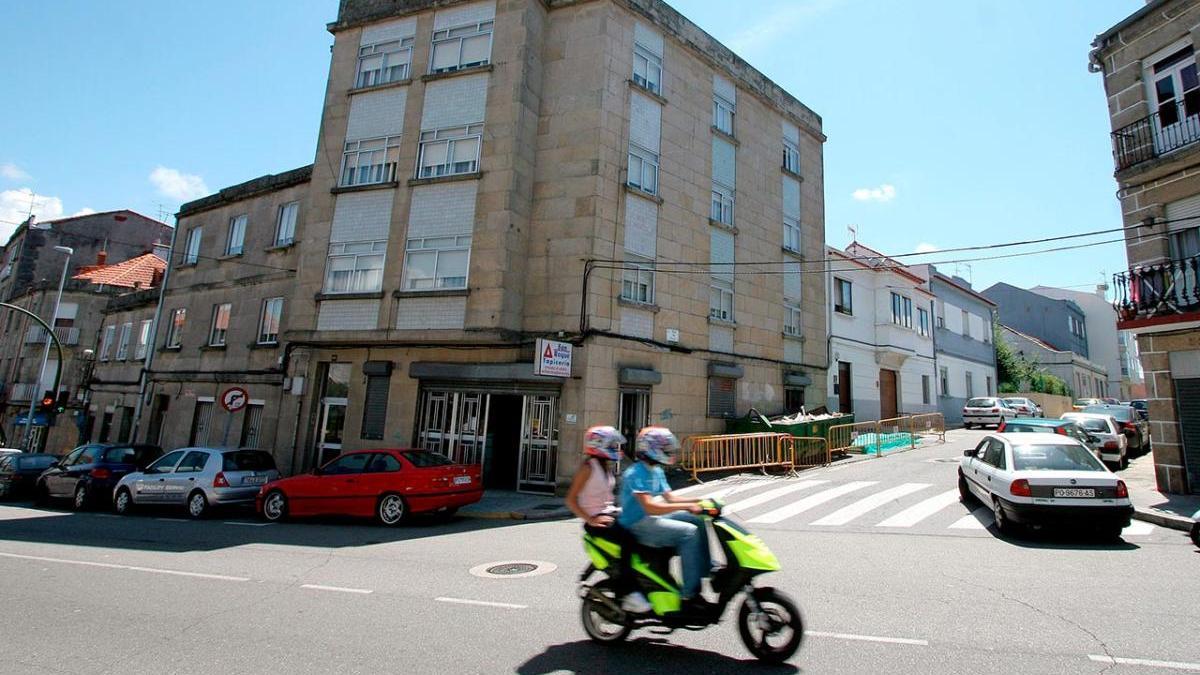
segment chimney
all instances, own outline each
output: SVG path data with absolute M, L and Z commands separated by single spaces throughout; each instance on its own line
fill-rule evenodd
M 98 267 L 102 267 L 106 264 L 107 254 L 106 250 L 102 250 L 97 253 L 96 259 L 96 263 Z
M 163 271 L 158 269 L 154 269 L 152 273 L 152 277 L 149 288 L 155 288 L 160 286 L 162 282 L 163 278 Z

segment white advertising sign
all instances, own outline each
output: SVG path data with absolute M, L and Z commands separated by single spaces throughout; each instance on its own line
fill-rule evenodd
M 535 374 L 546 376 L 569 378 L 571 375 L 572 345 L 568 343 L 544 339 L 537 339 L 534 367 Z

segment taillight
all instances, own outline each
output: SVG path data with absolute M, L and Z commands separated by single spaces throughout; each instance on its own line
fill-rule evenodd
M 1059 435 L 1064 435 L 1065 437 L 1067 433 L 1064 427 L 1056 427 L 1055 429 L 1055 433 Z
M 96 468 L 91 470 L 89 474 L 91 478 L 100 480 L 104 480 L 110 478 L 111 474 L 110 470 L 106 468 Z
M 1131 422 L 1121 422 L 1122 429 L 1129 431 L 1134 431 L 1136 428 L 1135 424 Z
M 1119 479 L 1116 488 L 1116 498 L 1128 498 L 1128 492 L 1126 484 Z
M 1119 445 L 1117 441 L 1111 440 L 1106 442 L 1103 446 L 1104 449 L 1119 449 Z
M 991 412 L 996 413 L 1000 412 L 999 408 L 993 408 L 991 411 Z
M 215 477 L 213 481 L 213 487 L 216 488 L 229 487 L 230 485 L 223 472 L 219 472 Z
M 998 433 L 1002 433 L 1005 432 L 1006 426 L 1006 420 L 1002 420 L 997 430 Z
M 1010 486 L 1010 492 L 1013 496 L 1026 497 L 1031 497 L 1032 495 L 1030 485 L 1026 479 L 1017 479 Z

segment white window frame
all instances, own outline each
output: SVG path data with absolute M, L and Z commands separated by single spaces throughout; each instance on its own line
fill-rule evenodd
M 347 141 L 344 145 L 342 167 L 338 185 L 345 187 L 386 183 L 397 181 L 396 176 L 400 150 L 401 137 L 399 135 Z
M 633 54 L 632 79 L 634 83 L 643 88 L 661 96 L 662 88 L 662 59 L 641 45 L 635 43 Z
M 783 248 L 789 251 L 799 253 L 801 250 L 801 229 L 799 220 L 785 215 L 783 218 Z
M 430 56 L 430 74 L 454 72 L 472 67 L 488 65 L 492 62 L 490 58 L 494 43 L 493 37 L 494 27 L 494 20 L 490 19 L 486 21 L 452 27 L 432 32 Z M 488 56 L 480 62 L 463 63 L 463 43 L 468 39 L 486 34 L 488 38 Z M 457 42 L 458 57 L 455 65 L 434 69 L 435 55 L 440 45 L 449 46 Z
M 409 79 L 410 75 L 412 53 L 415 37 L 406 37 L 398 40 L 393 40 L 360 46 L 355 82 L 355 88 L 367 88 Z M 379 68 L 364 69 L 368 61 L 379 56 Z
M 469 174 L 478 172 L 482 145 L 483 123 L 424 131 L 420 132 L 419 149 L 416 173 L 416 178 L 431 178 L 445 176 Z M 468 161 L 454 161 L 456 146 L 466 141 L 475 141 L 475 155 Z M 445 163 L 426 166 L 425 159 L 427 151 L 435 145 L 445 145 Z
M 655 272 L 653 260 L 633 254 L 627 251 L 622 266 L 622 279 L 620 295 L 622 300 L 637 304 L 653 305 L 655 301 Z
M 274 246 L 287 246 L 294 243 L 296 226 L 300 202 L 298 200 L 282 204 L 279 208 L 277 216 L 277 220 L 275 237 Z
M 232 303 L 219 303 L 213 305 L 208 346 L 218 347 L 227 345 L 229 327 L 231 322 L 232 314 Z M 225 328 L 218 328 L 218 321 L 223 313 L 225 317 Z
M 116 335 L 116 325 L 109 325 L 104 328 L 103 335 L 100 348 L 99 361 L 109 361 L 110 355 Z
M 712 184 L 712 198 L 710 212 L 710 218 L 715 221 L 731 227 L 734 226 L 735 189 L 714 180 Z
M 798 175 L 800 172 L 800 157 L 798 145 L 790 140 L 785 138 L 783 141 L 783 160 L 782 169 Z
M 939 368 L 939 386 L 941 390 L 940 394 L 946 397 L 950 397 L 949 384 L 949 372 L 948 367 L 943 366 Z
M 138 339 L 135 352 L 135 358 L 141 360 L 145 358 L 149 344 L 151 326 L 154 321 L 147 319 L 141 322 L 138 334 Z
M 851 280 L 834 277 L 834 312 L 848 316 L 853 316 L 853 284 Z M 843 288 L 847 289 L 847 297 L 844 298 L 840 292 L 838 292 Z M 848 300 L 848 302 L 843 303 L 843 300 Z
M 132 330 L 132 322 L 126 322 L 121 325 L 121 330 L 117 345 L 115 360 L 127 360 L 128 356 Z
M 712 278 L 710 282 L 710 306 L 709 317 L 714 320 L 731 323 L 735 322 L 734 307 L 734 286 L 731 280 Z
M 464 289 L 468 287 L 472 236 L 468 235 L 437 237 L 411 238 L 406 241 L 406 247 L 403 286 L 404 291 Z M 443 254 L 463 251 L 466 255 L 465 264 L 461 275 L 443 274 L 441 269 Z M 434 257 L 433 264 L 434 273 L 432 277 L 413 277 L 414 267 L 411 261 L 414 256 L 427 255 L 432 253 Z
M 342 294 L 376 292 L 382 290 L 382 279 L 386 256 L 387 240 L 369 240 L 363 241 L 334 242 L 330 244 L 327 258 L 324 288 L 325 294 Z M 348 272 L 347 281 L 344 285 L 334 283 L 332 264 L 335 259 L 339 260 L 348 259 L 354 263 L 350 269 L 336 272 Z M 375 258 L 379 261 L 378 266 L 362 266 L 365 262 Z M 375 283 L 367 283 L 374 278 Z
M 243 254 L 245 245 L 245 237 L 248 224 L 248 215 L 242 214 L 230 218 L 225 253 L 226 256 L 238 256 Z
M 919 336 L 926 337 L 929 335 L 929 313 L 927 309 L 917 307 L 917 318 L 916 329 Z
M 736 116 L 736 104 L 719 95 L 714 94 L 713 109 L 713 125 L 717 130 L 730 136 L 734 136 L 734 127 Z
M 799 337 L 802 331 L 802 310 L 798 303 L 788 302 L 784 304 L 785 312 L 785 319 L 783 327 L 783 333 L 788 336 Z
M 165 348 L 179 348 L 182 343 L 182 334 L 186 321 L 186 316 L 187 312 L 186 308 L 177 308 L 171 311 L 166 338 L 164 345 Z
M 651 195 L 658 195 L 659 155 L 631 142 L 628 153 L 627 176 L 627 184 L 632 188 Z
M 260 319 L 258 327 L 257 344 L 262 345 L 268 345 L 279 344 L 284 298 L 280 296 L 263 299 L 260 313 Z M 269 332 L 268 319 L 273 319 L 274 325 L 274 332 Z
M 189 265 L 197 264 L 200 256 L 200 251 L 203 226 L 195 226 L 189 230 L 185 242 L 185 249 L 182 264 Z
M 912 312 L 913 305 L 911 298 L 898 293 L 892 292 L 891 299 L 892 324 L 910 329 L 913 327 Z

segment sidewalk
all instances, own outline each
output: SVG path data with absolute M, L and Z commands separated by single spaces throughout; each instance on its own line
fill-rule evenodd
M 1130 461 L 1128 468 L 1118 474 L 1128 487 L 1131 501 L 1135 508 L 1134 518 L 1170 528 L 1187 531 L 1192 527 L 1194 514 L 1200 511 L 1200 495 L 1169 495 L 1158 492 L 1155 477 L 1153 458 L 1151 454 L 1147 454 Z
M 572 515 L 562 498 L 520 493 L 513 491 L 487 490 L 480 502 L 460 509 L 459 515 L 469 518 L 489 519 L 536 520 L 566 518 Z

